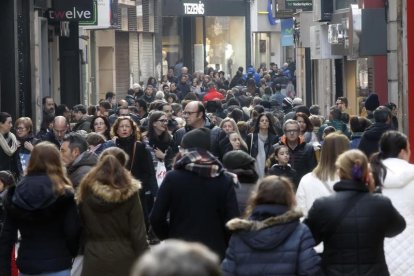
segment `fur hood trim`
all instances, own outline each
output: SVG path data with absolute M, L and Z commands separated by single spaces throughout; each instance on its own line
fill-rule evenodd
M 299 219 L 304 214 L 300 211 L 294 210 L 290 210 L 285 213 L 279 216 L 270 217 L 264 220 L 260 221 L 250 220 L 237 218 L 233 219 L 226 223 L 226 227 L 231 231 L 238 231 L 242 230 L 247 231 L 256 231 L 273 226 L 278 225 L 285 224 Z
M 108 185 L 105 185 L 99 182 L 95 182 L 89 186 L 91 193 L 107 202 L 112 203 L 117 203 L 125 201 L 138 192 L 141 187 L 141 182 L 135 179 L 131 179 L 130 185 L 126 187 L 121 189 L 112 187 Z

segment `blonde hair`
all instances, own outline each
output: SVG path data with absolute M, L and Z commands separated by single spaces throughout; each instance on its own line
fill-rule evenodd
M 27 129 L 29 134 L 32 134 L 33 130 L 33 124 L 31 118 L 27 117 L 21 117 L 16 120 L 14 125 L 17 127 L 19 124 L 23 124 L 26 129 Z
M 225 123 L 229 122 L 229 124 L 230 122 L 233 128 L 233 132 L 236 132 L 240 135 L 238 136 L 241 136 L 239 131 L 237 123 L 231 118 L 227 117 L 225 118 L 220 122 L 219 127 L 222 129 Z
M 365 181 L 365 179 L 369 173 L 368 160 L 366 156 L 362 151 L 355 149 L 344 152 L 340 155 L 335 163 L 340 179 L 347 180 L 361 181 Z
M 111 134 L 111 137 L 117 136 L 117 131 L 121 122 L 125 120 L 127 120 L 130 122 L 132 130 L 132 135 L 136 141 L 140 141 L 141 139 L 141 134 L 139 129 L 136 124 L 131 118 L 130 116 L 119 116 L 112 126 L 110 134 Z
M 236 134 L 239 138 L 241 146 L 241 150 L 242 149 L 246 151 L 248 150 L 248 147 L 246 143 L 238 131 L 231 131 L 233 132 L 229 132 L 228 135 L 228 136 L 230 142 L 230 137 L 232 134 Z
M 41 142 L 34 147 L 32 151 L 27 169 L 27 174 L 46 173 L 51 180 L 53 187 L 54 192 L 58 195 L 64 195 L 66 190 L 73 190 L 72 183 L 66 175 L 65 170 L 61 161 L 60 154 L 56 146 L 49 142 Z
M 320 160 L 317 166 L 313 171 L 313 172 L 317 178 L 324 182 L 334 179 L 336 171 L 335 162 L 338 156 L 349 149 L 349 139 L 345 135 L 337 133 L 331 133 L 325 137 L 321 150 L 320 156 Z

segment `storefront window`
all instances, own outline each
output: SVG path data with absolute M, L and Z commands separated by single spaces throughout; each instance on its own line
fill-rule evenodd
M 335 0 L 335 8 L 336 10 L 341 9 L 349 8 L 351 4 L 357 4 L 357 0 Z
M 218 71 L 224 71 L 228 77 L 233 77 L 239 66 L 246 67 L 245 30 L 245 18 L 236 16 L 208 16 L 204 17 L 200 16 L 190 19 L 183 17 L 172 17 L 163 17 L 162 53 L 163 55 L 163 75 L 167 72 L 169 67 L 175 66 L 179 62 L 185 63 L 193 72 L 198 71 L 204 71 L 206 65 L 213 68 Z M 191 24 L 190 28 L 183 24 Z
M 362 114 L 364 104 L 365 100 L 369 93 L 369 59 L 367 58 L 360 58 L 356 60 L 356 67 L 357 95 L 357 114 Z
M 162 44 L 163 66 L 163 74 L 166 74 L 168 70 L 168 67 L 174 66 L 179 61 L 182 59 L 181 31 L 181 17 L 163 17 L 163 22 L 162 33 L 163 31 L 162 40 Z
M 246 67 L 245 32 L 245 17 L 228 17 L 224 16 L 216 17 L 210 16 L 206 18 L 206 61 L 209 67 L 226 72 L 226 76 L 233 77 L 239 66 Z

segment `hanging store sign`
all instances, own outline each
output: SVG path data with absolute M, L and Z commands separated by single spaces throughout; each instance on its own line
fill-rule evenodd
M 162 15 L 165 16 L 186 16 L 190 17 L 205 16 L 245 16 L 248 3 L 244 0 L 233 0 L 229 1 L 217 0 L 161 0 L 162 4 L 161 3 Z
M 96 24 L 83 23 L 81 24 L 84 29 L 105 29 L 114 28 L 117 20 L 116 18 L 117 16 L 117 1 L 109 0 L 96 0 L 98 13 L 97 14 L 97 20 Z
M 291 18 L 289 19 L 282 19 L 281 22 L 281 46 L 293 46 L 294 44 L 293 34 L 294 26 L 293 19 Z
M 301 10 L 304 11 L 312 11 L 313 9 L 313 4 L 312 0 L 285 0 L 285 9 L 291 9 L 297 11 Z
M 203 4 L 200 0 L 198 3 L 183 3 L 184 10 L 184 14 L 187 15 L 204 15 L 205 10 L 204 7 L 204 2 Z
M 87 24 L 96 24 L 97 20 L 97 5 L 96 0 L 55 0 L 51 3 L 53 3 L 52 8 L 47 10 L 45 16 L 51 21 L 68 21 L 77 22 Z

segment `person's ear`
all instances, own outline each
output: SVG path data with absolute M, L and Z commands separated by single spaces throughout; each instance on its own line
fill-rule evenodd
M 408 151 L 409 150 L 402 148 L 404 149 L 401 149 L 398 155 L 398 158 L 401 159 L 408 161 L 409 161 L 410 157 Z
M 75 148 L 71 151 L 72 155 L 77 157 L 78 156 L 80 155 L 80 151 L 79 148 L 75 147 L 77 148 Z

